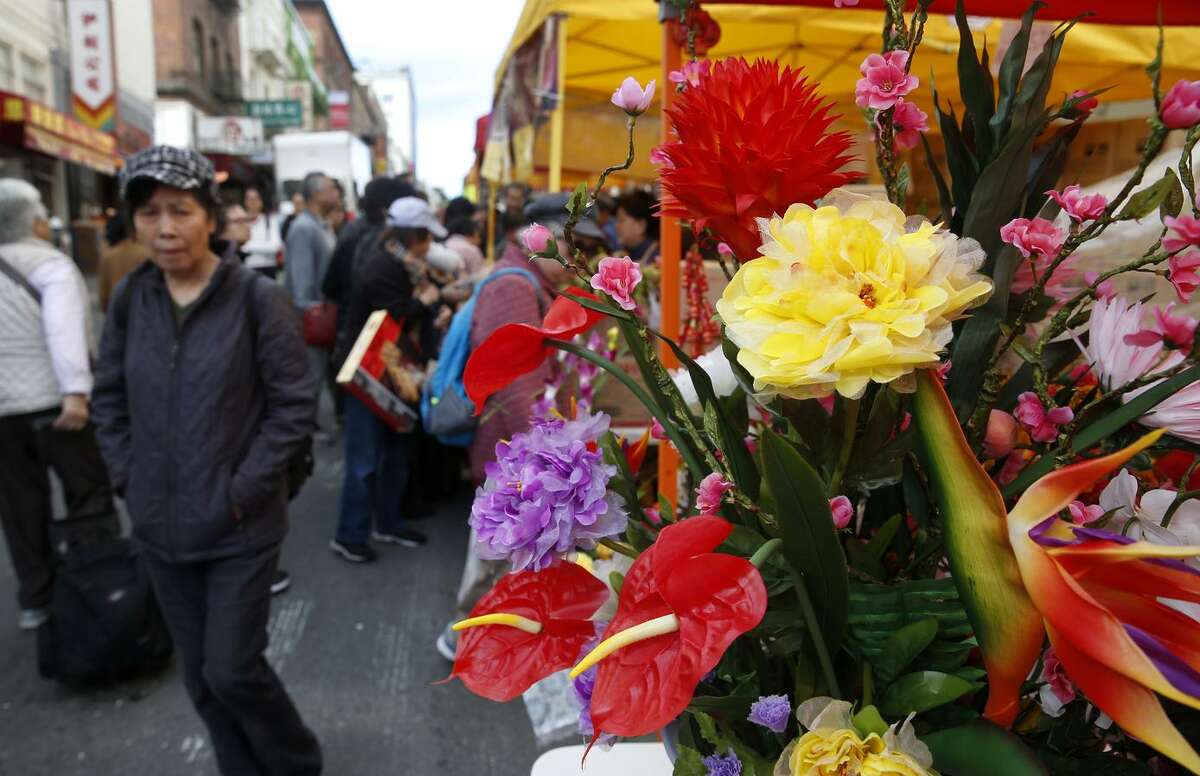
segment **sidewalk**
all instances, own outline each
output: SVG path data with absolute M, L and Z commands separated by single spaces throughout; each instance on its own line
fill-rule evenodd
M 448 675 L 449 666 L 432 647 L 451 607 L 465 551 L 467 496 L 416 525 L 431 536 L 424 551 L 380 546 L 380 562 L 370 566 L 352 566 L 333 556 L 327 545 L 333 526 L 342 470 L 340 448 L 317 444 L 317 470 L 292 508 L 292 529 L 284 547 L 284 564 L 293 576 L 293 588 L 274 600 L 269 657 L 323 744 L 329 776 L 466 776 L 527 776 L 538 752 L 525 707 L 519 700 L 502 706 L 472 696 L 458 683 L 437 687 L 430 684 Z M 200 721 L 191 708 L 174 665 L 162 677 L 89 693 L 73 692 L 36 676 L 35 636 L 16 630 L 15 582 L 6 552 L 0 558 L 0 684 L 0 774 L 15 776 L 90 776 L 128 773 L 140 776 L 212 776 L 218 772 Z

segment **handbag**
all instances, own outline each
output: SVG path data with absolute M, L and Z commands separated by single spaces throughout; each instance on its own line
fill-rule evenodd
M 337 338 L 337 305 L 332 302 L 325 301 L 309 307 L 303 313 L 303 334 L 306 344 L 312 347 L 329 349 L 333 347 Z

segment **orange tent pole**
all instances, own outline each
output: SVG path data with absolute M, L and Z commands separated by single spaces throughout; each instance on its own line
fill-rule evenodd
M 678 218 L 662 216 L 660 220 L 660 239 L 662 330 L 667 337 L 677 340 L 680 335 L 681 307 L 681 237 L 680 224 Z M 681 47 L 673 40 L 669 25 L 662 24 L 663 43 L 662 68 L 659 84 L 663 114 L 661 129 L 663 143 L 669 140 L 670 124 L 665 111 L 674 99 L 675 90 L 668 77 L 669 73 L 681 67 L 682 57 Z M 678 452 L 664 441 L 659 447 L 658 470 L 659 492 L 674 508 L 677 504 L 679 459 Z M 660 343 L 661 358 L 668 368 L 679 368 L 679 364 L 668 347 Z

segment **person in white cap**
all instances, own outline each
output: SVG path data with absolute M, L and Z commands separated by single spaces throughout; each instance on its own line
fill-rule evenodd
M 436 238 L 445 238 L 446 232 L 428 203 L 419 197 L 406 197 L 395 200 L 388 209 L 385 229 L 365 263 L 351 298 L 346 324 L 353 341 L 373 311 L 384 309 L 404 327 L 398 346 L 408 359 L 420 364 L 433 351 L 434 327 L 444 308 L 438 288 L 428 280 L 426 261 Z M 406 527 L 402 512 L 409 471 L 411 435 L 392 432 L 366 406 L 352 396 L 347 396 L 345 412 L 345 475 L 335 536 L 329 545 L 335 554 L 353 563 L 371 562 L 377 557 L 367 540 L 411 547 L 424 546 L 426 536 Z

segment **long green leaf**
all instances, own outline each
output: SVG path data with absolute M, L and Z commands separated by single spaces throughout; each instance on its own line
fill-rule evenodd
M 941 169 L 935 160 L 931 146 L 925 134 L 920 134 L 925 154 L 927 166 L 933 177 L 938 191 L 942 223 L 949 227 L 953 219 L 954 205 L 949 186 Z
M 999 93 L 997 108 L 990 122 L 993 138 L 997 146 L 1007 133 L 1010 125 L 1012 107 L 1028 53 L 1028 45 L 1034 17 L 1046 5 L 1039 0 L 1031 5 L 1022 18 L 1021 27 L 1011 41 L 1003 59 L 999 70 L 998 89 Z
M 816 472 L 792 446 L 774 432 L 766 431 L 761 440 L 763 468 L 767 487 L 773 499 L 785 557 L 800 575 L 808 591 L 830 653 L 837 654 L 846 627 L 848 600 L 848 572 L 845 557 L 836 534 L 824 484 Z
M 1126 425 L 1150 411 L 1159 403 L 1183 388 L 1200 379 L 1200 365 L 1196 365 L 1158 384 L 1082 430 L 1072 441 L 1070 448 L 1072 453 L 1077 454 L 1087 450 L 1107 438 Z M 1017 494 L 1055 467 L 1054 455 L 1044 455 L 1023 470 L 1019 477 L 1004 488 L 1004 494 L 1008 496 Z
M 991 156 L 993 145 L 989 124 L 995 110 L 995 98 L 992 77 L 979 58 L 966 14 L 963 0 L 958 0 L 955 13 L 960 39 L 957 65 L 961 97 L 973 124 L 976 153 L 979 159 L 987 159 Z
M 926 734 L 920 738 L 929 747 L 934 759 L 934 766 L 939 772 L 953 776 L 1049 776 L 1049 772 L 1033 752 L 1015 735 L 985 720 L 976 720 L 961 726 Z
M 938 619 L 930 617 L 907 625 L 894 632 L 888 639 L 881 656 L 874 664 L 877 679 L 881 685 L 888 685 L 904 671 L 937 637 L 938 627 Z

